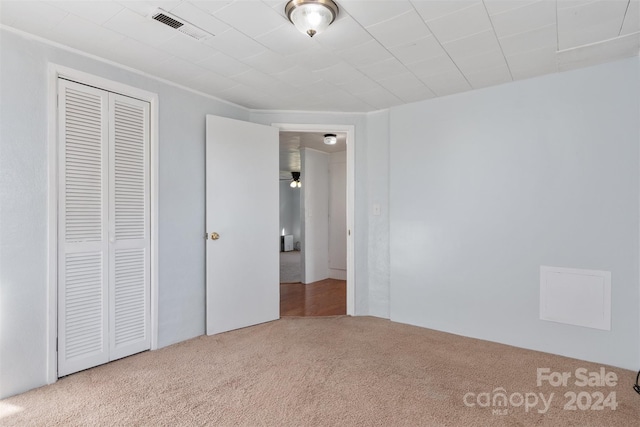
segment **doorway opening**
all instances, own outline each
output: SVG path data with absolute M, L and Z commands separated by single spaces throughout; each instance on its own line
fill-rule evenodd
M 353 126 L 309 125 L 294 125 L 274 124 L 280 131 L 280 273 L 281 315 L 311 316 L 349 314 L 354 314 L 353 233 Z M 336 134 L 336 144 L 325 144 L 324 139 L 326 133 Z

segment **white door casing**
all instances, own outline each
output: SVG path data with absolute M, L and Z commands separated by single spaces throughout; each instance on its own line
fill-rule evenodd
M 206 244 L 206 333 L 210 335 L 279 319 L 279 183 L 278 128 L 209 115 L 206 121 L 206 228 L 208 237 Z M 212 232 L 219 233 L 219 239 L 211 240 Z

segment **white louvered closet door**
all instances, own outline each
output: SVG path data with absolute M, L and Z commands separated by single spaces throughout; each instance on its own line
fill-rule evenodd
M 58 281 L 58 376 L 63 376 L 151 348 L 149 307 L 150 285 L 149 169 L 149 103 L 60 79 L 59 85 L 59 167 Z
M 109 108 L 110 210 L 109 240 L 110 276 L 109 282 L 110 298 L 110 360 L 121 358 L 150 348 L 149 304 L 150 300 L 150 276 L 149 178 L 149 104 L 138 100 L 115 94 L 110 94 Z
M 107 92 L 63 80 L 59 80 L 59 167 L 58 264 L 58 375 L 62 376 L 109 361 L 108 321 L 108 238 L 107 234 L 108 204 L 108 128 L 107 124 L 108 96 Z

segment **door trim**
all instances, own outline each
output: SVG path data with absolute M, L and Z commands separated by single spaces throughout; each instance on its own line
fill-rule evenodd
M 346 309 L 347 315 L 355 316 L 355 255 L 354 251 L 356 238 L 355 231 L 355 143 L 355 125 L 306 124 L 276 123 L 272 123 L 271 125 L 278 128 L 282 131 L 307 132 L 347 132 L 347 229 L 351 231 L 347 238 L 347 305 Z
M 151 350 L 158 349 L 158 158 L 158 95 L 153 93 L 124 84 L 53 63 L 48 63 L 48 70 L 48 223 L 47 246 L 48 250 L 47 283 L 47 329 L 46 352 L 46 369 L 47 383 L 52 384 L 58 380 L 57 365 L 57 304 L 58 288 L 57 284 L 58 232 L 58 150 L 59 146 L 58 135 L 58 79 L 62 78 L 145 101 L 150 103 L 150 234 L 151 242 L 150 265 L 150 308 Z

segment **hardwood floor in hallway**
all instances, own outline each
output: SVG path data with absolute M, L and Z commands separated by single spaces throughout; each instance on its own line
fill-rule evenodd
M 284 283 L 280 285 L 280 316 L 319 316 L 342 315 L 346 314 L 346 280 L 326 279 L 306 285 L 301 283 Z

